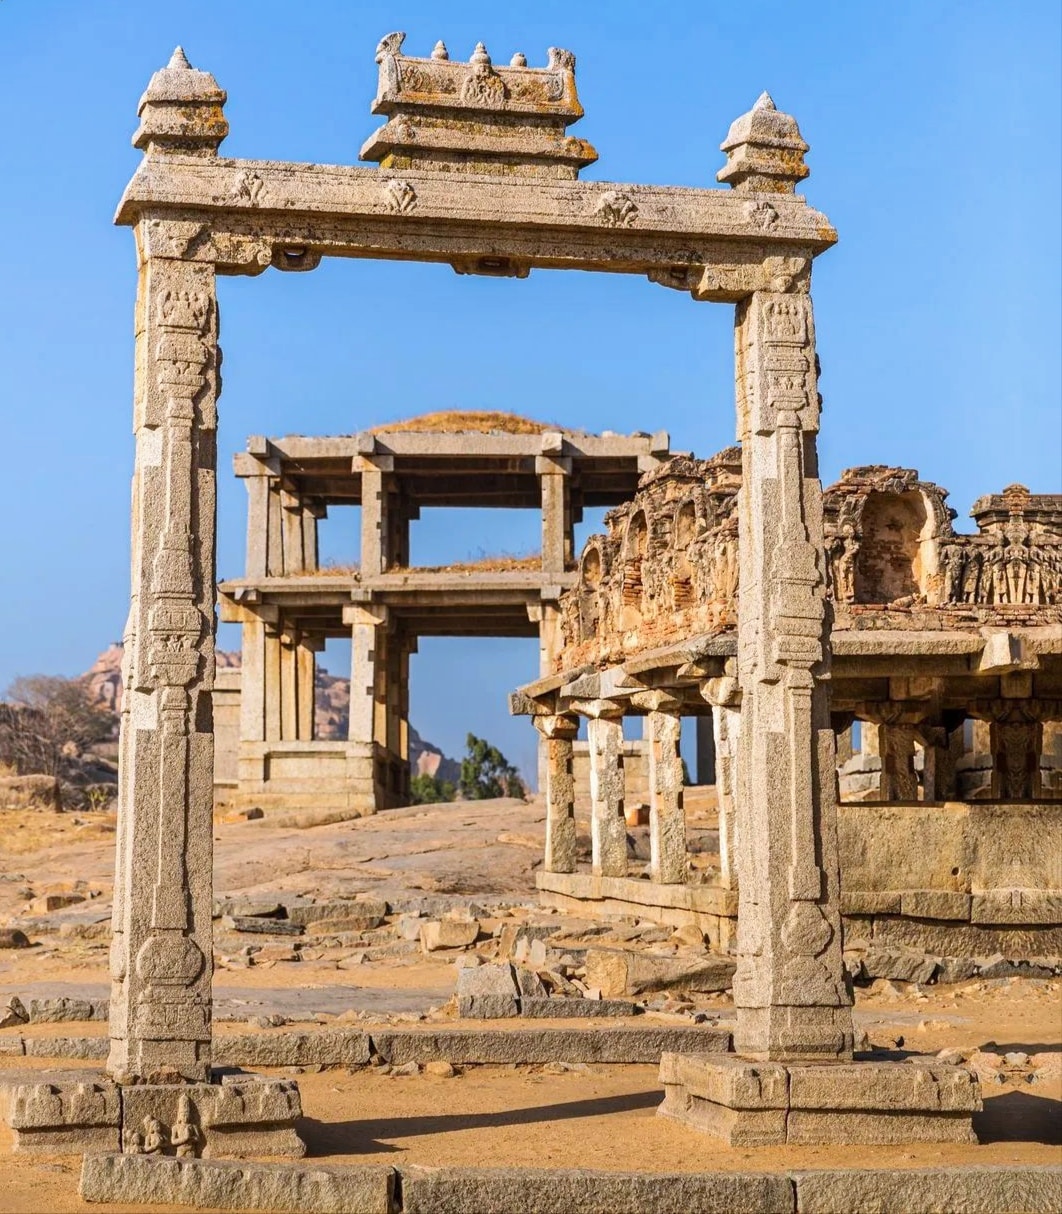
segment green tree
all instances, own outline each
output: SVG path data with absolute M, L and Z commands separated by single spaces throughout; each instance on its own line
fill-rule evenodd
M 484 799 L 507 796 L 525 796 L 525 788 L 517 770 L 498 749 L 485 740 L 469 733 L 466 740 L 467 756 L 462 760 L 458 789 L 462 797 L 468 799 Z
M 440 779 L 436 776 L 424 773 L 412 777 L 410 786 L 411 804 L 427 804 L 452 801 L 456 798 L 456 791 L 452 782 Z

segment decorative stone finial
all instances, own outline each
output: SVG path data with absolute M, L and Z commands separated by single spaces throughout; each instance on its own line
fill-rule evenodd
M 204 156 L 216 155 L 218 147 L 228 132 L 228 124 L 222 109 L 227 97 L 211 74 L 192 68 L 182 47 L 177 46 L 166 67 L 154 73 L 138 106 L 140 125 L 133 138 L 133 145 L 148 153 L 175 152 Z
M 801 136 L 796 120 L 790 115 L 779 112 L 769 93 L 763 92 L 749 112 L 740 117 L 733 123 L 721 148 L 727 155 L 727 163 L 717 175 L 717 180 L 730 184 L 734 189 L 744 192 L 794 193 L 797 183 L 810 175 L 803 158 L 809 147 Z
M 387 122 L 361 147 L 361 159 L 375 161 L 388 170 L 459 168 L 463 172 L 574 179 L 581 167 L 598 159 L 592 145 L 567 133 L 567 128 L 584 114 L 576 92 L 574 54 L 550 47 L 546 67 L 528 67 L 526 55 L 518 51 L 506 66 L 495 66 L 483 42 L 477 43 L 468 63 L 451 59 L 441 40 L 427 58 L 402 53 L 404 34 L 393 33 L 380 40 L 376 53 L 380 81 L 371 112 L 387 116 Z M 392 195 L 385 204 L 391 209 Z

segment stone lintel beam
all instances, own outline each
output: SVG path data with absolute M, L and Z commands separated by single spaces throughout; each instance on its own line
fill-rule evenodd
M 278 624 L 280 617 L 280 608 L 275 604 L 267 604 L 259 602 L 245 602 L 231 599 L 222 591 L 219 600 L 220 620 L 227 623 L 248 623 L 256 621 L 273 625 Z
M 389 473 L 394 472 L 394 454 L 387 454 L 377 453 L 369 455 L 358 455 L 353 457 L 351 470 L 355 473 L 362 473 L 374 471 Z
M 269 265 L 300 270 L 323 255 L 385 257 L 448 262 L 497 257 L 499 247 L 519 266 L 566 267 L 673 276 L 670 284 L 697 291 L 702 298 L 733 298 L 737 279 L 756 279 L 751 291 L 806 271 L 806 262 L 837 241 L 830 222 L 798 195 L 749 196 L 732 191 L 407 169 L 402 171 L 169 154 L 145 156 L 122 197 L 115 222 L 128 226 L 169 216 L 188 231 L 170 256 L 208 260 L 233 273 L 259 273 Z M 752 269 L 777 256 L 766 277 Z M 693 281 L 676 281 L 693 267 Z
M 246 452 L 238 452 L 233 457 L 233 467 L 234 475 L 239 478 L 263 477 L 276 478 L 282 476 L 282 467 L 280 459 L 275 456 L 266 455 L 260 456 Z
M 351 436 L 322 436 L 300 435 L 274 436 L 268 440 L 274 455 L 282 461 L 291 461 L 305 468 L 315 461 L 366 458 L 379 454 L 416 458 L 438 458 L 440 454 L 454 453 L 452 443 L 459 440 L 460 456 L 507 459 L 524 458 L 530 461 L 541 456 L 555 456 L 579 462 L 656 455 L 656 463 L 669 456 L 667 433 L 652 436 L 611 434 L 601 435 L 554 431 L 541 434 L 480 433 L 464 432 L 454 435 L 412 430 L 364 432 Z M 559 450 L 542 450 L 543 439 L 551 435 L 561 434 Z
M 573 458 L 557 455 L 540 455 L 535 457 L 535 472 L 539 475 L 570 475 L 572 471 Z
M 390 611 L 386 605 L 371 602 L 342 607 L 342 617 L 344 625 L 363 624 L 386 625 L 390 623 Z

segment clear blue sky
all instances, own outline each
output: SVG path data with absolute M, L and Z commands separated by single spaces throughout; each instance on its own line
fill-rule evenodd
M 575 51 L 585 118 L 576 130 L 600 151 L 590 178 L 713 186 L 726 128 L 766 88 L 797 119 L 811 147 L 806 195 L 836 224 L 841 243 L 816 263 L 815 290 L 825 405 L 820 451 L 827 481 L 848 465 L 877 462 L 912 466 L 950 490 L 962 524 L 973 498 L 1018 479 L 1037 491 L 1060 491 L 1060 13 L 1053 0 L 851 3 L 563 3 L 169 0 L 2 0 L 0 4 L 0 356 L 5 467 L 0 547 L 7 591 L 0 603 L 0 688 L 21 672 L 79 673 L 121 629 L 126 614 L 134 266 L 132 233 L 110 226 L 114 207 L 140 156 L 130 145 L 139 94 L 178 43 L 229 92 L 227 155 L 350 164 L 373 127 L 374 46 L 386 31 L 406 29 L 408 53 L 426 55 L 439 36 L 463 59 L 481 38 L 500 62 L 522 49 L 536 65 L 552 43 Z M 222 280 L 225 391 L 221 401 L 219 572 L 242 571 L 246 503 L 230 463 L 249 433 L 342 433 L 431 408 L 503 408 L 587 429 L 669 429 L 674 447 L 707 455 L 733 440 L 731 312 L 629 277 L 538 272 L 522 282 L 459 278 L 448 267 L 333 261 L 311 274 Z M 533 643 L 425 641 L 413 665 L 412 721 L 423 734 L 456 753 L 468 728 L 488 736 L 529 768 L 535 744 L 526 722 L 506 719 L 503 692 L 536 673 Z M 460 527 L 447 517 L 414 524 L 415 560 L 535 547 L 535 525 L 500 516 L 488 534 L 478 513 Z M 322 533 L 327 557 L 354 556 L 355 537 L 341 511 Z M 342 674 L 343 654 L 327 659 Z

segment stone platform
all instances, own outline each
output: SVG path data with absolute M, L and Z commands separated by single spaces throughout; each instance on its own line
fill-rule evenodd
M 765 1146 L 785 1144 L 892 1144 L 936 1142 L 976 1143 L 971 1116 L 982 1108 L 978 1078 L 966 1067 L 919 1061 L 865 1061 L 826 1063 L 796 1063 L 760 1062 L 735 1056 L 713 1057 L 666 1053 L 661 1058 L 661 1078 L 666 1096 L 658 1112 L 709 1134 L 732 1146 Z
M 263 1157 L 302 1158 L 306 1147 L 293 1127 L 302 1113 L 299 1089 L 293 1081 L 270 1079 L 244 1072 L 221 1074 L 219 1083 L 117 1085 L 101 1074 L 86 1074 L 84 1078 L 29 1082 L 9 1088 L 6 1120 L 12 1130 L 14 1151 L 47 1154 L 68 1151 L 91 1152 L 122 1152 L 133 1155 L 221 1158 Z

